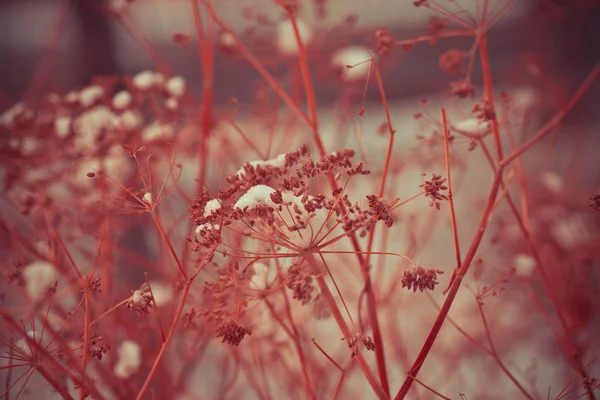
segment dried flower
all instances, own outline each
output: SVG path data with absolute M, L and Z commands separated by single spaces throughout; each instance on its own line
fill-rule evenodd
M 432 178 L 420 185 L 424 190 L 426 196 L 430 198 L 430 203 L 429 203 L 431 207 L 435 206 L 439 211 L 440 207 L 440 200 L 449 200 L 446 194 L 441 193 L 449 188 L 443 184 L 446 182 L 446 178 L 442 178 L 440 175 L 432 174 Z M 421 175 L 426 177 L 426 174 Z
M 597 211 L 600 211 L 600 194 L 596 193 L 593 193 L 590 197 L 590 207 L 591 207 Z
M 375 345 L 371 337 L 363 335 L 356 334 L 354 338 L 350 339 L 348 343 L 348 347 L 352 350 L 351 355 L 351 359 L 358 355 L 359 348 L 357 347 L 361 341 L 365 347 L 369 351 L 375 351 Z
M 420 266 L 416 266 L 404 272 L 401 279 L 403 289 L 404 288 L 412 289 L 415 293 L 418 288 L 422 293 L 425 289 L 434 290 L 436 285 L 438 284 L 437 277 L 438 274 L 443 274 L 443 270 L 433 269 L 426 269 Z
M 462 50 L 456 49 L 449 49 L 439 57 L 439 66 L 441 70 L 450 75 L 455 74 L 459 72 L 466 53 Z
M 471 82 L 465 79 L 460 79 L 462 80 L 457 80 L 450 83 L 451 93 L 456 96 L 460 98 L 474 97 L 475 90 Z
M 238 324 L 232 320 L 227 320 L 222 322 L 217 325 L 217 338 L 221 337 L 223 338 L 222 343 L 226 342 L 234 346 L 238 346 L 246 335 L 251 335 L 252 333 L 250 329 L 242 326 Z
M 154 300 L 152 294 L 147 286 L 144 284 L 141 289 L 135 290 L 130 298 L 128 299 L 126 307 L 135 311 L 140 315 L 145 315 L 149 314 L 149 309 L 152 308 L 153 300 Z
M 108 344 L 103 337 L 96 334 L 92 334 L 88 340 L 88 345 L 87 352 L 91 357 L 95 357 L 99 360 L 102 360 L 104 354 L 112 347 Z M 83 344 L 85 341 L 85 337 L 84 336 L 81 340 Z

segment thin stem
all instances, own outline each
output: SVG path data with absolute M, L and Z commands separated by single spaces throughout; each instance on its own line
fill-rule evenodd
M 499 126 L 495 110 L 493 87 L 487 47 L 487 39 L 484 33 L 478 36 L 479 54 L 483 72 L 484 82 L 485 99 L 492 114 L 492 130 L 495 141 L 498 161 L 502 160 L 503 156 L 502 144 L 500 139 Z
M 496 362 L 503 371 L 508 377 L 517 387 L 526 398 L 530 400 L 533 400 L 533 398 L 527 391 L 504 365 L 500 359 L 498 354 L 493 343 L 490 330 L 489 325 L 485 316 L 482 305 L 480 299 L 476 299 L 479 312 L 481 316 L 483 322 L 487 340 L 490 346 L 492 356 Z
M 184 286 L 182 296 L 175 312 L 172 324 L 165 340 L 162 344 L 161 348 L 144 383 L 135 400 L 141 400 L 144 394 L 147 390 L 152 380 L 158 369 L 160 362 L 164 356 L 167 348 L 173 338 L 181 317 L 191 285 L 196 277 L 207 264 L 215 250 L 213 247 L 209 254 L 191 277 L 187 281 Z
M 448 129 L 445 109 L 442 107 L 442 114 L 444 138 L 445 161 L 448 191 L 448 198 L 454 242 L 456 259 L 456 266 L 449 284 L 448 288 L 451 286 L 454 276 L 461 266 L 461 255 L 459 241 L 453 197 L 451 174 L 450 162 Z
M 319 272 L 316 278 L 325 300 L 329 306 L 331 312 L 346 341 L 350 342 L 353 338 L 352 333 L 343 316 L 334 298 L 325 281 L 324 276 L 325 276 L 323 268 L 318 265 L 317 261 L 312 253 L 307 251 L 302 255 L 306 260 L 314 271 Z M 372 388 L 380 399 L 386 399 L 388 398 L 376 377 L 367 362 L 362 353 L 359 351 L 355 358 Z
M 423 364 L 436 339 L 459 289 L 463 278 L 467 272 L 475 256 L 488 225 L 499 189 L 503 170 L 502 165 L 496 172 L 489 194 L 484 212 L 481 218 L 477 232 L 466 256 L 457 274 L 440 311 L 420 352 L 412 366 L 409 374 L 400 389 L 395 398 L 397 400 L 404 399 Z
M 180 272 L 184 279 L 187 279 L 187 275 L 182 264 L 181 263 L 173 247 L 171 242 L 166 233 L 159 218 L 153 209 L 150 213 L 161 236 L 167 245 L 180 271 Z
M 502 166 L 506 166 L 519 157 L 532 146 L 552 131 L 556 127 L 557 127 L 564 118 L 579 101 L 591 86 L 600 76 L 600 63 L 598 63 L 582 83 L 574 94 L 563 108 L 545 125 L 531 138 L 508 156 L 503 159 L 500 163 Z

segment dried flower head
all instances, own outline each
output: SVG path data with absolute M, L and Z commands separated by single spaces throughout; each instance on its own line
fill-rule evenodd
M 147 285 L 144 284 L 140 289 L 133 291 L 132 296 L 128 299 L 126 307 L 129 309 L 136 311 L 140 315 L 145 315 L 149 314 L 149 309 L 152 308 L 153 300 L 154 300 L 151 292 Z
M 238 346 L 246 335 L 251 335 L 252 331 L 248 328 L 238 324 L 232 320 L 227 320 L 220 322 L 217 326 L 217 338 L 223 337 L 222 343 L 226 342 L 234 346 Z
M 433 269 L 426 269 L 420 266 L 417 266 L 405 271 L 402 276 L 401 280 L 403 288 L 413 289 L 414 293 L 419 289 L 422 293 L 425 289 L 434 290 L 436 285 L 438 284 L 437 277 L 438 274 L 443 274 L 443 270 Z
M 441 193 L 449 188 L 443 184 L 446 182 L 446 178 L 442 178 L 440 175 L 432 174 L 432 178 L 426 181 L 419 186 L 425 190 L 425 196 L 429 197 L 430 201 L 429 205 L 432 207 L 435 206 L 439 211 L 440 207 L 440 200 L 448 200 L 447 195 Z M 426 174 L 421 175 L 426 177 Z
M 372 338 L 369 336 L 364 335 L 356 334 L 354 338 L 350 339 L 348 343 L 348 347 L 352 350 L 351 355 L 351 359 L 358 355 L 359 349 L 359 343 L 362 342 L 365 347 L 367 351 L 375 351 L 375 345 Z
M 593 193 L 590 197 L 590 207 L 591 207 L 597 211 L 600 211 L 600 194 L 598 193 Z
M 102 336 L 96 334 L 92 334 L 88 340 L 88 345 L 87 352 L 91 357 L 95 357 L 99 360 L 102 360 L 103 356 L 111 347 Z M 83 344 L 85 341 L 85 337 L 83 336 L 81 340 Z

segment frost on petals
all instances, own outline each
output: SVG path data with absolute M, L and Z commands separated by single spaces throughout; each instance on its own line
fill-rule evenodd
M 23 274 L 25 281 L 27 295 L 34 301 L 38 301 L 44 298 L 48 289 L 49 288 L 56 284 L 58 276 L 56 268 L 51 264 L 45 261 L 35 261 L 25 267 Z
M 123 379 L 127 379 L 137 371 L 141 365 L 142 357 L 141 348 L 138 343 L 132 340 L 124 340 L 117 349 L 118 359 L 114 367 L 114 372 L 116 376 Z

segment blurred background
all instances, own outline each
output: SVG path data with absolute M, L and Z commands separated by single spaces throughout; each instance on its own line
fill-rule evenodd
M 124 0 L 5 0 L 0 3 L 0 80 L 4 103 L 17 101 L 25 90 L 44 52 L 54 52 L 55 61 L 48 89 L 65 90 L 84 85 L 98 74 L 134 74 L 153 65 L 142 43 L 142 35 L 173 68 L 187 79 L 192 89 L 198 88 L 199 64 L 196 52 L 192 14 L 188 0 L 138 0 L 131 2 Z M 532 52 L 545 54 L 550 75 L 562 76 L 576 85 L 600 56 L 600 14 L 597 0 L 517 0 L 490 33 L 491 64 L 497 83 L 509 79 L 508 73 L 522 54 Z M 334 48 L 340 44 L 372 44 L 374 30 L 384 26 L 399 40 L 422 35 L 431 16 L 425 9 L 413 7 L 413 1 L 377 0 L 367 1 L 325 0 L 303 1 L 300 16 L 318 31 L 332 31 L 322 49 Z M 472 42 L 470 38 L 444 40 L 436 46 L 420 45 L 410 55 L 402 58 L 397 68 L 384 69 L 387 95 L 393 98 L 425 95 L 445 88 L 444 76 L 439 73 L 437 58 L 445 49 L 453 47 L 468 48 Z M 273 27 L 284 18 L 284 12 L 270 0 L 223 0 L 214 2 L 215 12 L 238 34 L 243 34 L 249 46 L 259 56 L 273 54 Z M 216 103 L 225 102 L 231 97 L 250 99 L 253 94 L 255 73 L 252 67 L 236 58 L 220 52 L 216 61 Z M 318 99 L 325 102 L 335 98 L 338 89 L 335 82 L 329 85 L 317 85 Z M 113 18 L 105 8 L 118 9 L 128 2 L 128 16 Z M 190 35 L 188 46 L 174 44 L 174 34 Z M 465 9 L 475 11 L 475 0 L 461 1 Z M 60 7 L 68 7 L 68 14 L 61 21 Z M 58 43 L 57 48 L 49 49 L 48 43 Z M 356 20 L 354 24 L 343 24 L 345 20 Z M 377 91 L 370 91 L 373 98 L 377 98 Z M 258 18 L 261 24 L 253 23 Z

